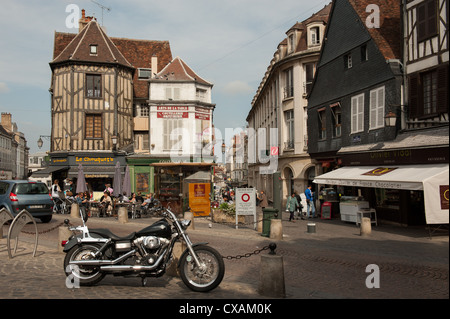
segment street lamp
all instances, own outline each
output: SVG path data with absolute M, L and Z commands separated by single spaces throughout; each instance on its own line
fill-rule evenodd
M 385 117 L 385 126 L 388 127 L 395 127 L 396 125 L 397 115 L 393 112 L 391 111 L 387 113 Z
M 222 149 L 222 154 L 225 154 L 226 147 L 225 143 L 222 143 L 222 147 L 221 145 Z
M 44 138 L 48 140 L 50 140 L 51 136 L 47 136 L 41 135 L 40 136 L 37 142 L 38 148 L 41 149 L 43 145 L 43 141 L 42 138 Z
M 116 150 L 116 147 L 118 139 L 116 135 L 113 135 L 111 138 L 113 146 L 113 150 Z

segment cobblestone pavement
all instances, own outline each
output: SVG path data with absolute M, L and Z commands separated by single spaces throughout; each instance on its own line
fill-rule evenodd
M 313 220 L 316 224 L 316 233 L 307 233 L 307 221 L 297 220 L 294 224 L 283 218 L 283 240 L 277 242 L 277 255 L 283 256 L 284 274 L 287 299 L 339 299 L 343 298 L 368 299 L 380 298 L 449 299 L 449 248 L 448 234 L 436 234 L 430 239 L 428 231 L 424 228 L 404 228 L 388 225 L 374 226 L 369 237 L 360 237 L 358 228 L 353 224 L 344 223 L 339 220 Z M 149 278 L 146 286 L 142 288 L 140 278 L 127 278 L 108 276 L 95 287 L 67 288 L 63 268 L 64 254 L 58 252 L 58 227 L 67 216 L 57 214 L 49 224 L 38 223 L 39 241 L 37 256 L 32 258 L 33 244 L 33 227 L 27 225 L 19 238 L 18 250 L 12 259 L 8 258 L 6 234 L 9 226 L 3 228 L 4 237 L 0 241 L 0 299 L 35 299 L 39 298 L 66 299 L 76 298 L 135 299 L 267 299 L 258 293 L 260 270 L 260 256 L 237 259 L 225 259 L 226 274 L 220 286 L 208 294 L 191 292 L 179 278 L 166 275 L 159 278 Z M 212 223 L 207 218 L 195 218 L 195 229 L 188 232 L 193 242 L 208 242 L 224 256 L 246 255 L 267 246 L 272 240 L 262 236 L 254 230 L 245 226 L 235 230 L 235 226 Z M 113 218 L 91 218 L 87 224 L 92 228 L 105 227 L 119 235 L 125 235 L 149 225 L 155 219 L 137 219 L 121 225 Z M 371 273 L 366 271 L 366 267 L 371 264 L 378 265 L 380 272 L 380 288 L 366 288 L 366 279 Z

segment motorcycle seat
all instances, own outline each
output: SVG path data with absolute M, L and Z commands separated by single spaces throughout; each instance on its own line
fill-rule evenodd
M 89 232 L 92 233 L 99 235 L 102 237 L 106 238 L 110 238 L 115 241 L 130 240 L 134 239 L 136 235 L 136 232 L 134 232 L 126 236 L 122 237 L 118 236 L 113 233 L 108 229 L 98 228 L 100 229 L 90 229 Z

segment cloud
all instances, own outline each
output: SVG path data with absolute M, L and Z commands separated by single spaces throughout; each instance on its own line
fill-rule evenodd
M 223 91 L 228 94 L 233 96 L 240 95 L 248 94 L 252 92 L 253 88 L 247 83 L 242 81 L 237 80 L 228 83 L 224 86 Z
M 0 93 L 6 93 L 10 92 L 10 90 L 6 83 L 4 82 L 0 82 Z

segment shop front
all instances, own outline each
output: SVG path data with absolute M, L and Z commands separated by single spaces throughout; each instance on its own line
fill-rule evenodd
M 190 207 L 196 216 L 200 216 L 209 215 L 210 211 L 210 204 L 209 200 L 211 196 L 211 169 L 214 164 L 210 163 L 170 163 L 154 163 L 150 165 L 154 168 L 155 180 L 155 187 L 154 192 L 156 196 L 161 202 L 164 207 L 170 206 L 173 211 L 178 214 L 184 212 Z
M 100 198 L 103 193 L 106 184 L 113 185 L 113 182 L 116 164 L 120 163 L 122 174 L 124 174 L 126 165 L 126 160 L 125 153 L 113 152 L 102 152 L 63 152 L 51 153 L 49 167 L 47 169 L 52 175 L 52 181 L 59 179 L 61 189 L 65 189 L 64 181 L 68 179 L 72 179 L 76 185 L 77 180 L 79 163 L 83 166 L 84 175 L 89 191 L 94 194 L 94 199 Z
M 403 150 L 370 152 L 357 154 L 351 153 L 341 153 L 344 164 L 348 165 L 326 173 L 315 178 L 314 182 L 321 185 L 333 185 L 342 196 L 347 195 L 359 196 L 369 203 L 370 207 L 375 209 L 379 220 L 389 221 L 405 225 L 418 225 L 449 224 L 448 200 L 449 178 L 448 151 L 435 149 L 436 150 L 403 149 Z M 431 155 L 438 152 L 440 160 L 436 161 L 436 156 Z

